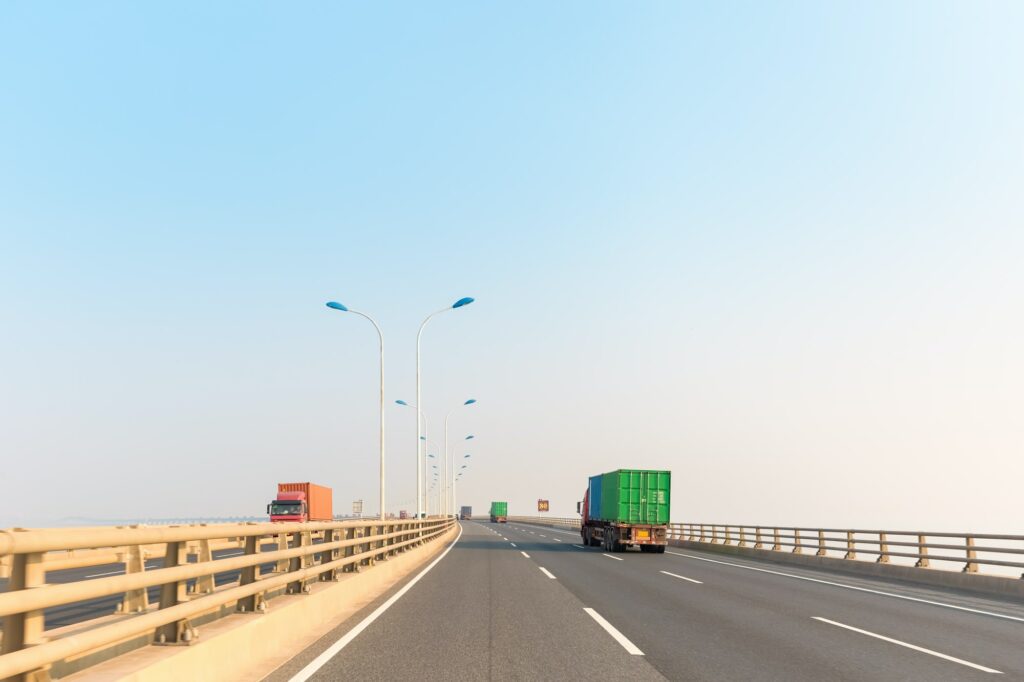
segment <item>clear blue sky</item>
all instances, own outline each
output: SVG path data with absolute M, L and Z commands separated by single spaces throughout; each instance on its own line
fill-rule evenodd
M 454 420 L 453 434 L 477 433 L 461 501 L 482 508 L 492 499 L 508 499 L 515 514 L 548 497 L 555 515 L 573 512 L 587 475 L 620 467 L 665 467 L 676 472 L 673 517 L 680 521 L 823 524 L 1017 530 L 1024 449 L 1022 322 L 1024 234 L 1024 11 L 1019 3 L 642 3 L 391 4 L 23 3 L 0 5 L 0 461 L 5 499 L 0 524 L 39 524 L 66 517 L 259 514 L 279 479 L 311 480 L 334 486 L 340 511 L 360 496 L 376 508 L 376 347 L 369 324 L 322 308 L 332 298 L 377 315 L 389 340 L 388 399 L 413 398 L 414 336 L 422 316 L 466 294 L 478 303 L 433 322 L 424 338 L 425 406 L 434 423 L 467 396 L 481 401 Z M 411 507 L 415 427 L 410 410 L 389 412 L 391 510 Z

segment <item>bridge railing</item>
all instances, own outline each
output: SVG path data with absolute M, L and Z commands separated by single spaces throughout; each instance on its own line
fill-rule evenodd
M 875 529 L 850 529 L 678 523 L 670 525 L 669 538 L 674 540 L 760 549 L 797 554 L 808 554 L 863 561 L 865 556 L 876 563 L 887 564 L 894 558 L 913 561 L 913 567 L 930 568 L 935 561 L 957 566 L 965 573 L 978 573 L 982 566 L 1019 570 L 1024 568 L 1024 535 L 881 530 Z
M 754 525 L 671 523 L 668 534 L 670 540 L 747 548 L 888 564 L 897 561 L 920 568 L 953 568 L 969 574 L 984 573 L 983 567 L 987 567 L 990 574 L 1020 573 L 1024 566 L 1024 535 L 937 532 L 893 530 L 760 526 Z M 580 529 L 580 518 L 526 516 L 511 516 L 510 521 Z
M 533 523 L 576 530 L 580 530 L 580 518 L 552 517 L 508 516 L 508 521 L 512 522 Z
M 443 535 L 455 522 L 448 518 L 401 520 L 292 523 L 252 523 L 148 527 L 23 530 L 0 530 L 0 556 L 9 559 L 8 589 L 0 595 L 0 614 L 3 618 L 3 635 L 0 650 L 0 679 L 47 679 L 51 665 L 98 651 L 126 641 L 162 644 L 187 644 L 198 636 L 197 625 L 229 613 L 264 611 L 270 598 L 285 593 L 307 593 L 314 582 L 337 580 L 339 572 L 354 571 Z M 47 557 L 67 555 L 78 550 L 94 551 L 105 560 L 114 554 L 124 566 L 124 574 L 47 584 L 46 573 L 68 565 Z M 74 604 L 112 595 L 123 595 L 116 617 L 90 621 L 54 631 L 45 630 L 44 609 Z M 146 568 L 145 549 L 162 545 L 163 567 Z M 213 550 L 228 543 L 242 543 L 242 555 L 214 558 Z M 216 586 L 215 576 L 238 571 L 238 579 Z M 159 602 L 150 605 L 148 588 L 160 587 Z

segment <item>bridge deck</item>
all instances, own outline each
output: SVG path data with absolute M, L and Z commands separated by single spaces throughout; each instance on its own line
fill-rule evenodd
M 928 589 L 673 548 L 663 555 L 630 552 L 608 555 L 598 548 L 581 548 L 577 533 L 536 526 L 463 522 L 463 534 L 453 550 L 404 595 L 308 678 L 467 680 L 491 679 L 856 680 L 970 680 L 990 670 L 1024 678 L 1024 656 L 1019 645 L 1024 629 L 1024 605 L 937 589 Z M 368 607 L 267 678 L 271 682 L 289 680 L 375 609 L 379 603 Z M 400 641 L 403 655 L 386 655 Z

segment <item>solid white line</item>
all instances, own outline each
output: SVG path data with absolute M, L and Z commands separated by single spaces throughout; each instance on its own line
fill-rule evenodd
M 108 572 L 90 575 L 86 575 L 85 578 L 92 578 L 106 576 L 122 574 L 124 571 L 114 571 L 112 572 Z
M 552 579 L 556 579 L 557 578 L 546 569 L 546 568 L 542 567 L 538 567 L 540 571 L 542 571 L 548 578 Z
M 586 548 L 582 545 L 578 545 L 574 544 L 572 546 L 577 548 L 584 549 Z
M 1000 671 L 973 663 L 918 646 L 871 632 L 824 618 L 820 617 L 811 617 L 815 620 L 843 628 L 901 646 L 946 660 L 970 667 L 987 673 L 1002 674 Z
M 644 655 L 642 651 L 592 608 L 588 608 L 584 607 L 584 610 L 621 645 L 632 655 Z
M 661 573 L 687 581 L 698 584 L 703 584 L 702 582 L 697 580 L 666 571 L 662 570 Z
M 1019 622 L 1024 622 L 1024 618 L 1015 616 L 955 605 L 877 590 L 830 581 L 777 571 L 738 564 L 675 552 L 667 552 L 668 554 L 760 572 L 843 588 L 858 591 L 942 607 Z
M 462 533 L 462 527 L 460 523 L 459 534 L 448 548 L 400 590 L 370 614 L 290 679 L 289 682 L 305 682 L 353 640 L 396 602 L 453 549 L 461 537 Z
M 530 558 L 530 555 L 525 552 L 526 551 L 521 551 L 521 554 L 526 558 Z
M 515 548 L 518 546 L 514 543 L 509 542 L 513 548 Z
M 605 556 L 609 558 L 617 560 L 622 561 L 623 559 L 619 557 L 616 557 L 612 555 L 604 553 L 603 556 Z

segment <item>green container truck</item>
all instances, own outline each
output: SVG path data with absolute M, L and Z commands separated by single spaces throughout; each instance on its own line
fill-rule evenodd
M 667 534 L 670 517 L 671 483 L 671 471 L 622 469 L 590 477 L 583 501 L 577 507 L 582 517 L 581 532 L 584 546 L 600 546 L 609 551 L 620 551 L 635 545 L 645 552 L 663 553 L 667 544 Z
M 508 504 L 504 501 L 492 501 L 490 509 L 490 521 L 493 523 L 507 523 L 508 509 Z

